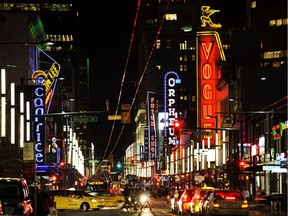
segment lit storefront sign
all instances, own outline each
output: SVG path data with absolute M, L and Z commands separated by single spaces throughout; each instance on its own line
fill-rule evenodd
M 288 121 L 284 122 L 280 122 L 279 124 L 272 127 L 272 133 L 271 131 L 272 137 L 272 139 L 275 140 L 280 139 L 282 137 L 283 133 L 284 130 L 288 128 Z
M 156 144 L 156 140 L 155 115 L 158 111 L 157 110 L 157 105 L 156 101 L 155 94 L 154 92 L 148 92 L 147 95 L 147 112 L 148 120 L 147 118 L 148 130 L 148 143 L 150 151 L 150 159 L 155 161 L 157 152 L 156 150 L 157 148 Z
M 168 139 L 168 145 L 174 145 L 179 144 L 180 140 L 177 140 L 174 135 L 174 130 L 173 125 L 174 127 L 174 122 L 177 118 L 178 116 L 176 104 L 177 97 L 177 84 L 181 84 L 181 81 L 177 73 L 173 71 L 172 71 L 165 73 L 164 80 L 164 106 L 165 118 L 164 120 L 165 124 L 164 137 Z
M 212 131 L 208 128 L 216 128 L 216 118 L 210 118 L 216 115 L 217 108 L 216 85 L 219 72 L 215 62 L 226 60 L 224 54 L 221 43 L 220 38 L 218 33 L 214 31 L 204 31 L 202 32 L 198 32 L 197 35 L 198 60 L 197 86 L 198 94 L 198 127 L 207 128 L 206 132 L 207 131 Z M 213 146 L 215 145 L 215 139 L 210 139 L 210 145 Z M 208 139 L 208 136 L 204 136 L 203 139 Z

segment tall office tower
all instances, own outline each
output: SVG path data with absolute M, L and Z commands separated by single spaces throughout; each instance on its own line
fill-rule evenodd
M 57 65 L 58 77 L 53 81 L 57 84 L 50 95 L 52 98 L 49 108 L 49 113 L 56 113 L 88 110 L 88 83 L 86 59 L 81 59 L 79 52 L 79 19 L 78 2 L 66 0 L 62 1 L 35 1 L 28 3 L 22 0 L 16 1 L 7 0 L 0 3 L 0 20 L 1 24 L 0 28 L 5 30 L 0 32 L 0 46 L 5 44 L 6 50 L 1 49 L 1 66 L 6 66 L 10 67 L 10 73 L 15 72 L 17 76 L 11 76 L 11 79 L 19 79 L 16 84 L 20 85 L 20 78 L 23 77 L 21 85 L 31 85 L 32 73 L 39 69 L 47 73 L 53 66 Z M 47 143 L 54 136 L 62 140 L 59 144 L 62 152 L 62 156 L 58 158 L 46 156 L 46 163 L 54 163 L 63 159 L 64 155 L 64 140 L 68 137 L 63 137 L 63 132 L 61 128 L 64 124 L 62 118 L 55 116 L 49 116 L 47 119 Z M 69 127 L 78 128 L 78 123 L 70 119 L 69 123 Z M 19 50 L 28 49 L 29 52 L 19 52 Z M 12 53 L 13 59 L 4 53 Z M 65 135 L 69 131 L 64 131 Z
M 287 69 L 287 26 L 288 22 L 287 13 L 287 1 L 277 0 L 263 0 L 257 1 L 251 0 L 247 0 L 247 14 L 246 25 L 247 29 L 258 30 L 261 34 L 261 68 L 274 68 L 272 69 L 282 68 Z

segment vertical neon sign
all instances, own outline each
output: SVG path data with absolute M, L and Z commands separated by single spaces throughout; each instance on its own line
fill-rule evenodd
M 168 140 L 168 145 L 174 145 L 179 144 L 180 141 L 175 138 L 174 133 L 174 127 L 173 129 L 174 122 L 177 118 L 178 116 L 176 104 L 177 100 L 176 95 L 177 97 L 177 90 L 176 86 L 177 84 L 181 84 L 181 81 L 177 73 L 173 71 L 172 71 L 165 73 L 164 80 L 164 102 L 165 122 L 164 135 Z
M 217 84 L 217 73 L 216 62 L 221 60 L 225 62 L 225 58 L 221 43 L 220 38 L 218 33 L 214 31 L 206 31 L 204 32 L 198 32 L 197 34 L 198 46 L 197 44 L 199 60 L 198 61 L 198 72 L 197 76 L 198 84 L 198 127 L 207 128 L 207 131 L 210 131 L 209 128 L 216 128 L 216 118 L 210 118 L 216 115 L 217 107 L 216 82 Z M 211 147 L 215 145 L 215 139 L 210 140 Z M 208 136 L 205 136 L 203 138 L 207 140 Z
M 35 118 L 34 116 L 34 123 L 35 145 L 35 160 L 36 166 L 45 163 L 44 157 L 45 153 L 44 131 L 45 125 L 44 117 L 40 117 L 45 113 L 45 87 L 38 84 L 38 86 L 36 83 L 34 90 L 34 99 L 33 101 Z
M 147 113 L 148 119 L 147 118 L 148 128 L 148 140 L 150 151 L 150 159 L 156 161 L 157 152 L 156 149 L 156 137 L 155 118 L 155 113 L 158 112 L 156 105 L 155 93 L 153 92 L 147 92 L 147 97 L 148 103 L 147 101 L 148 108 L 147 106 L 148 115 Z

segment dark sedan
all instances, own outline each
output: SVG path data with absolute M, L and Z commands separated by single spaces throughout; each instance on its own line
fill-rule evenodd
M 248 202 L 240 191 L 236 190 L 216 190 L 214 191 L 209 193 L 209 195 L 206 200 L 202 207 L 202 212 L 204 216 L 226 215 L 233 216 L 231 215 L 244 216 L 249 216 L 249 207 Z

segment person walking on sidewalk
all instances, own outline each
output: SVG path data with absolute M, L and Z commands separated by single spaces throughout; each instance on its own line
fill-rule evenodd
M 131 202 L 130 191 L 129 186 L 127 183 L 124 188 L 123 194 L 125 199 L 125 201 L 122 207 L 120 208 L 123 209 L 126 207 L 126 211 L 127 210 L 130 208 Z

